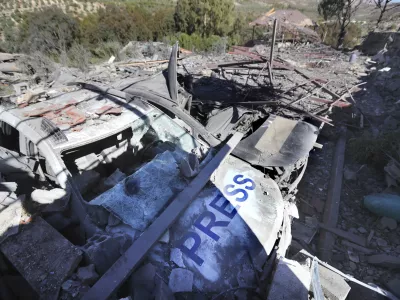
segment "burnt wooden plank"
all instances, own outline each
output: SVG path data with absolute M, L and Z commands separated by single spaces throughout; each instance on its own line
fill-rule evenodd
M 235 133 L 214 157 L 201 171 L 191 183 L 181 192 L 177 196 L 165 210 L 161 214 L 131 246 L 114 264 L 97 282 L 82 299 L 87 300 L 95 300 L 108 299 L 132 273 L 135 269 L 145 257 L 147 253 L 152 247 L 161 237 L 165 232 L 177 219 L 180 215 L 191 203 L 207 183 L 212 175 L 228 156 L 240 141 L 243 136 L 243 133 Z
M 335 229 L 338 219 L 340 202 L 341 196 L 342 182 L 344 161 L 346 141 L 346 133 L 344 128 L 343 131 L 337 142 L 333 160 L 330 183 L 328 193 L 328 197 L 325 205 L 325 209 L 323 218 L 324 228 L 331 228 Z M 319 249 L 321 260 L 328 261 L 330 260 L 335 239 L 331 230 L 331 233 L 325 230 L 320 233 Z M 336 235 L 339 231 L 336 230 Z

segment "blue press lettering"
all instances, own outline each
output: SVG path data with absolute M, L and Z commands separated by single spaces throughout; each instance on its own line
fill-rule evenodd
M 237 211 L 240 207 L 238 204 L 235 208 L 233 208 L 231 212 L 227 211 L 226 208 L 231 203 L 226 199 L 224 198 L 222 194 L 219 193 L 210 204 L 210 206 L 219 212 L 231 219 L 236 215 Z M 219 206 L 217 203 L 218 203 L 221 198 L 223 201 L 222 205 Z
M 199 235 L 197 233 L 193 232 L 187 232 L 181 239 L 178 244 L 178 248 L 198 265 L 200 266 L 203 264 L 204 260 L 199 257 L 196 253 L 196 252 L 201 244 L 201 239 Z M 184 243 L 190 239 L 193 239 L 194 241 L 193 245 L 189 249 Z
M 201 245 L 201 237 L 197 233 L 188 231 L 179 241 L 177 247 L 189 258 L 194 261 L 197 265 L 202 266 L 204 260 L 195 253 Z M 256 188 L 255 182 L 249 178 L 245 178 L 242 174 L 234 175 L 233 182 L 238 185 L 245 185 L 244 189 L 238 188 L 233 184 L 229 184 L 224 187 L 224 193 L 229 196 L 233 196 L 238 195 L 235 201 L 242 202 L 247 200 L 249 195 L 246 190 L 251 191 Z M 214 240 L 217 241 L 221 238 L 216 234 L 210 230 L 214 227 L 227 227 L 231 221 L 217 221 L 215 215 L 210 211 L 206 211 L 196 219 L 194 226 Z M 238 205 L 230 212 L 226 209 L 230 203 L 220 192 L 209 205 L 216 210 L 232 220 L 241 206 Z M 210 218 L 206 227 L 201 223 L 207 218 Z M 193 244 L 188 243 L 193 239 Z M 218 203 L 222 199 L 224 203 Z
M 236 175 L 233 179 L 234 182 L 240 185 L 248 183 L 252 184 L 249 186 L 245 186 L 245 189 L 250 190 L 254 190 L 256 187 L 256 185 L 254 181 L 248 178 L 241 180 L 244 176 L 239 174 L 240 175 Z
M 240 197 L 236 197 L 236 201 L 241 202 L 243 202 L 247 200 L 248 198 L 248 194 L 246 190 L 237 188 L 231 191 L 227 190 L 230 189 L 235 188 L 235 185 L 231 184 L 227 185 L 226 185 L 224 189 L 225 194 L 226 194 L 229 196 L 234 196 L 237 194 L 242 193 L 242 196 Z
M 195 228 L 196 227 L 203 232 L 216 241 L 218 241 L 220 237 L 221 236 L 219 236 L 210 230 L 214 227 L 226 227 L 228 226 L 230 222 L 228 221 L 216 221 L 216 217 L 213 213 L 209 211 L 205 211 L 203 214 L 198 217 L 194 224 Z M 210 218 L 209 222 L 207 226 L 202 225 L 201 223 L 205 218 Z

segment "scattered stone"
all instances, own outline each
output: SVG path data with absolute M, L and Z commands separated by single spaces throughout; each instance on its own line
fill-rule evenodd
M 113 187 L 121 181 L 125 179 L 127 177 L 126 174 L 125 174 L 118 169 L 117 169 L 104 181 L 104 185 L 106 189 L 109 189 Z
M 182 254 L 181 250 L 177 248 L 173 248 L 171 251 L 170 256 L 170 261 L 174 262 L 176 265 L 182 268 L 184 268 L 186 267 L 183 261 Z
M 359 256 L 357 254 L 350 250 L 347 251 L 349 259 L 349 260 L 355 263 L 359 263 L 360 261 Z
M 357 176 L 357 172 L 355 172 L 347 168 L 344 171 L 344 178 L 348 181 L 356 180 Z
M 384 120 L 383 127 L 386 130 L 395 130 L 398 126 L 399 122 L 393 117 L 391 116 L 389 116 Z
M 169 243 L 170 237 L 169 230 L 167 230 L 160 239 L 159 242 L 166 244 Z
M 97 234 L 93 235 L 81 249 L 84 251 L 86 263 L 89 264 L 94 264 L 97 272 L 102 275 L 108 270 L 121 255 L 123 253 L 128 249 L 132 242 L 132 239 L 128 236 L 124 234 L 119 233 L 112 236 L 104 234 Z
M 171 274 L 169 278 L 169 287 L 173 293 L 182 292 L 192 292 L 193 280 L 193 274 L 191 271 L 184 269 L 180 268 L 176 268 L 171 271 Z
M 112 234 L 116 234 L 121 233 L 130 236 L 133 241 L 140 232 L 134 229 L 130 226 L 125 224 L 119 224 L 121 225 L 113 226 L 107 226 L 106 228 L 106 232 Z
M 371 230 L 368 236 L 367 241 L 367 246 L 369 246 L 373 237 L 375 233 L 375 231 L 373 230 Z
M 368 257 L 368 263 L 378 266 L 387 268 L 392 269 L 400 268 L 400 258 L 398 257 L 392 256 L 385 254 L 377 254 Z
M 155 286 L 156 284 L 154 295 L 154 300 L 175 300 L 175 298 L 172 292 L 166 283 L 158 276 L 156 276 L 155 279 Z
M 77 272 L 77 276 L 83 284 L 91 285 L 95 283 L 98 280 L 99 276 L 96 272 L 95 269 L 95 267 L 92 263 L 90 266 L 84 267 L 79 268 Z
M 39 204 L 47 205 L 43 211 L 47 212 L 60 211 L 64 210 L 68 204 L 70 197 L 70 191 L 58 188 L 50 190 L 44 190 L 40 189 L 34 190 L 31 194 L 31 200 Z
M 387 241 L 381 238 L 377 238 L 376 241 L 377 245 L 381 247 L 386 247 L 388 245 Z
M 368 232 L 364 227 L 360 227 L 356 230 L 359 230 L 357 231 L 363 234 L 367 233 Z
M 352 261 L 350 261 L 349 264 L 351 270 L 353 271 L 357 270 L 357 265 Z
M 344 279 L 343 277 L 336 273 L 323 266 L 319 265 L 318 268 L 320 277 L 321 285 L 323 291 L 326 299 L 337 300 L 345 300 L 350 290 L 350 287 Z
M 19 82 L 21 83 L 13 84 L 14 91 L 15 89 L 15 94 L 16 96 L 20 96 L 23 92 L 27 91 L 29 87 L 29 83 L 27 82 Z
M 196 155 L 192 153 L 190 153 L 182 160 L 181 161 L 179 166 L 180 168 L 181 174 L 187 178 L 191 178 L 197 175 L 199 171 L 199 161 Z
M 290 260 L 283 258 L 281 258 L 278 263 L 269 291 L 267 300 L 278 300 L 291 299 L 308 300 L 308 291 L 310 286 L 311 280 L 311 276 L 310 271 L 301 266 L 298 262 Z
M 118 218 L 112 213 L 110 213 L 108 217 L 108 226 L 116 226 L 120 224 L 121 224 L 121 220 Z
M 345 260 L 346 258 L 345 254 L 343 253 L 335 253 L 337 254 L 333 254 L 332 257 L 332 261 L 335 262 L 341 262 Z
M 381 229 L 384 229 L 389 228 L 387 229 L 393 230 L 397 228 L 397 221 L 393 219 L 386 217 L 382 217 L 380 220 L 379 226 L 377 226 Z
M 385 285 L 395 296 L 400 297 L 400 279 L 396 278 L 394 278 L 385 283 Z
M 155 281 L 154 279 L 156 274 L 156 270 L 154 266 L 150 263 L 147 263 L 147 264 L 143 266 L 135 272 L 132 278 L 134 286 L 138 286 L 139 285 L 143 287 L 148 291 L 151 292 L 154 290 L 155 286 Z

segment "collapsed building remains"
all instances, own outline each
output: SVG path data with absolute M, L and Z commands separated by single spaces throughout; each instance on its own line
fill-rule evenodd
M 234 46 L 229 53 L 216 56 L 196 55 L 175 46 L 139 44 L 140 59 L 114 62 L 115 58 L 84 73 L 78 69 L 44 67 L 38 75 L 19 73 L 4 64 L 24 64 L 18 56 L 0 55 L 1 80 L 7 92 L 1 96 L 0 129 L 0 210 L 2 239 L 0 245 L 1 297 L 8 299 L 21 294 L 12 283 L 13 278 L 26 282 L 31 294 L 44 299 L 106 299 L 110 297 L 141 299 L 174 299 L 179 297 L 217 299 L 227 297 L 273 299 L 308 299 L 310 292 L 316 300 L 331 297 L 345 299 L 350 289 L 345 280 L 356 282 L 366 288 L 395 299 L 389 292 L 363 283 L 346 275 L 303 250 L 290 260 L 286 258 L 296 228 L 292 228 L 293 219 L 299 218 L 297 192 L 307 167 L 310 151 L 322 151 L 318 138 L 323 128 L 335 126 L 331 115 L 334 109 L 343 109 L 352 105 L 352 94 L 363 88 L 356 75 L 362 71 L 348 62 L 348 56 L 318 43 L 282 49 L 260 45 L 251 48 Z M 332 288 L 332 282 L 340 284 L 342 289 Z M 347 75 L 345 86 L 340 80 Z

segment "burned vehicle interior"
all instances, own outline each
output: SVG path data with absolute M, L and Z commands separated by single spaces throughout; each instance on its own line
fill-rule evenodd
M 3 215 L 0 228 L 4 240 L 0 243 L 2 270 L 8 277 L 0 282 L 1 298 L 12 299 L 16 288 L 11 282 L 16 277 L 29 284 L 29 299 L 105 299 L 112 294 L 119 299 L 130 296 L 134 299 L 153 299 L 157 290 L 167 299 L 174 299 L 173 293 L 183 293 L 188 299 L 198 295 L 210 298 L 236 286 L 253 286 L 268 281 L 264 268 L 268 260 L 276 257 L 277 245 L 284 253 L 289 246 L 285 232 L 290 223 L 286 210 L 296 199 L 297 186 L 305 172 L 309 154 L 317 140 L 320 129 L 306 118 L 288 117 L 277 111 L 263 111 L 233 104 L 210 103 L 199 98 L 199 84 L 177 73 L 177 45 L 173 48 L 168 70 L 145 80 L 125 79 L 106 88 L 86 81 L 67 85 L 70 90 L 44 101 L 24 106 L 3 105 L 0 115 L 0 152 L 1 194 L 0 211 Z M 210 173 L 193 197 L 169 225 L 135 264 L 135 269 L 129 269 L 114 286 L 105 283 L 121 265 L 127 254 L 138 249 L 150 230 L 182 194 L 193 188 L 192 182 L 206 172 Z M 247 296 L 263 300 L 268 293 L 266 287 L 257 290 L 249 289 Z

